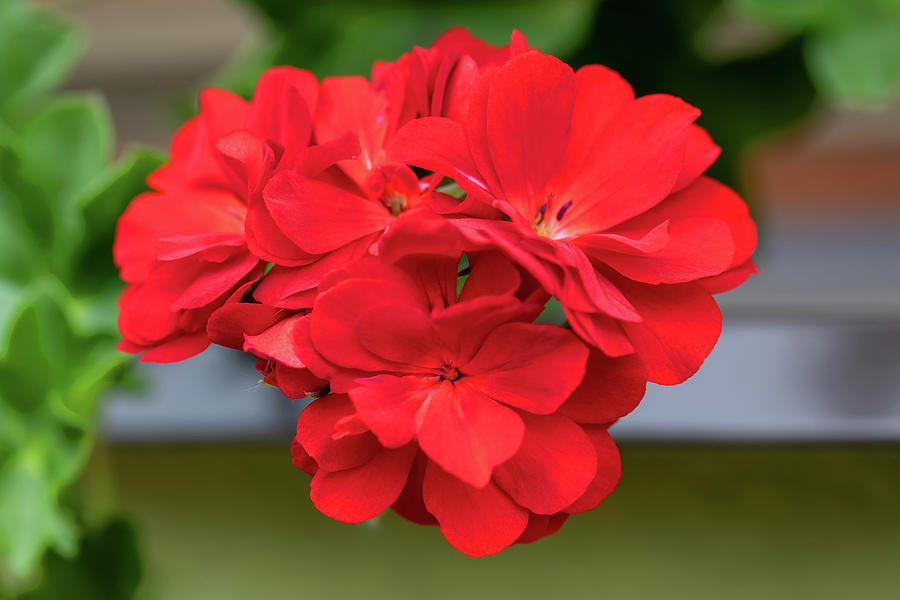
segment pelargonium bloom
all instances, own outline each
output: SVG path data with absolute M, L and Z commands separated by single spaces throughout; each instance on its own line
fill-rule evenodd
M 336 169 L 310 174 L 296 168 L 276 175 L 263 191 L 265 201 L 251 206 L 250 219 L 270 224 L 267 231 L 271 241 L 259 241 L 261 247 L 277 239 L 280 250 L 272 249 L 265 256 L 277 265 L 254 295 L 262 301 L 290 308 L 310 307 L 315 285 L 323 274 L 362 256 L 398 215 L 423 206 L 440 213 L 473 210 L 465 203 L 435 190 L 441 176 L 419 177 L 408 165 L 389 159 L 386 148 L 397 128 L 410 119 L 428 115 L 455 115 L 464 111 L 481 68 L 502 64 L 514 53 L 528 49 L 524 37 L 514 31 L 510 47 L 496 48 L 476 39 L 463 29 L 452 29 L 442 36 L 428 49 L 419 48 L 395 62 L 378 64 L 373 70 L 373 82 L 358 76 L 329 77 L 321 82 L 312 123 L 317 144 L 332 145 L 352 137 L 360 148 L 354 157 L 337 161 Z M 285 268 L 302 264 L 311 265 L 305 269 Z M 482 209 L 474 214 L 494 216 Z
M 312 485 L 312 500 L 322 512 L 340 520 L 355 522 L 373 517 L 397 502 L 420 452 L 422 465 L 420 489 L 407 492 L 403 505 L 416 495 L 453 545 L 472 556 L 495 553 L 520 538 L 531 520 L 541 524 L 531 529 L 549 532 L 551 514 L 559 525 L 567 512 L 579 512 L 580 504 L 595 506 L 614 486 L 618 478 L 617 455 L 605 427 L 629 409 L 598 399 L 596 413 L 583 427 L 558 411 L 570 401 L 578 414 L 578 393 L 589 351 L 572 333 L 558 326 L 531 323 L 543 306 L 522 301 L 516 296 L 521 280 L 516 268 L 496 255 L 481 255 L 474 260 L 471 272 L 457 298 L 458 233 L 442 223 L 431 228 L 420 219 L 401 219 L 379 246 L 379 258 L 369 257 L 326 280 L 311 313 L 300 321 L 293 342 L 302 361 L 315 374 L 330 381 L 332 389 L 348 395 L 350 401 L 341 403 L 334 395 L 322 398 L 302 413 L 297 438 L 318 466 Z M 346 457 L 339 448 L 354 448 Z M 339 453 L 344 459 L 330 462 Z
M 718 156 L 718 149 L 703 130 L 692 124 L 700 112 L 676 97 L 659 94 L 637 98 L 629 85 L 613 71 L 593 64 L 576 72 L 556 58 L 529 50 L 484 73 L 476 86 L 463 122 L 433 117 L 411 120 L 393 139 L 392 157 L 454 178 L 469 196 L 501 210 L 509 220 L 461 219 L 451 221 L 476 245 L 499 248 L 533 275 L 563 306 L 573 328 L 583 339 L 614 357 L 636 352 L 646 366 L 651 381 L 667 384 L 679 383 L 694 373 L 716 342 L 721 326 L 720 313 L 709 293 L 739 284 L 752 269 L 749 257 L 755 245 L 755 229 L 743 202 L 729 189 L 701 174 Z
M 113 253 L 123 279 L 130 284 L 121 298 L 119 325 L 124 338 L 120 349 L 132 352 L 146 351 L 142 360 L 165 362 L 181 360 L 200 352 L 210 344 L 205 330 L 211 314 L 231 298 L 241 300 L 236 290 L 245 290 L 262 275 L 264 264 L 248 244 L 247 211 L 282 158 L 292 169 L 322 163 L 321 154 L 309 153 L 311 125 L 308 103 L 315 101 L 317 83 L 310 74 L 293 68 L 270 69 L 259 81 L 252 103 L 221 90 L 206 90 L 201 94 L 199 115 L 185 124 L 173 138 L 170 161 L 149 177 L 147 182 L 158 191 L 136 197 L 119 221 Z M 345 154 L 324 152 L 332 163 Z

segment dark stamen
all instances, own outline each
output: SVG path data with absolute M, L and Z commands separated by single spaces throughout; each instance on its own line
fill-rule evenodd
M 544 203 L 539 209 L 539 212 L 534 222 L 535 225 L 539 225 L 543 222 L 545 214 L 548 208 L 548 204 Z
M 556 217 L 558 221 L 561 221 L 566 213 L 566 212 L 570 207 L 572 203 L 571 201 L 566 203 L 558 210 L 557 217 Z

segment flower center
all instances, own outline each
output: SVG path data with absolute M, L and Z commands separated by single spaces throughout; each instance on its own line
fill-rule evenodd
M 549 193 L 546 198 L 547 201 L 539 207 L 532 224 L 536 232 L 543 237 L 552 237 L 557 227 L 565 216 L 572 204 L 571 201 L 565 203 L 560 206 L 556 212 L 554 217 L 551 210 L 549 215 L 550 205 L 556 198 L 555 194 Z
M 389 210 L 394 217 L 396 217 L 407 209 L 408 203 L 406 196 L 399 193 L 394 192 L 387 194 L 381 199 L 383 203 Z
M 460 373 L 457 367 L 454 366 L 452 362 L 448 362 L 443 365 L 442 366 L 438 373 L 442 380 L 455 381 L 460 377 Z

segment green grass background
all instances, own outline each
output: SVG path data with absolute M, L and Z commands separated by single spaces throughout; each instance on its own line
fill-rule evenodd
M 891 599 L 900 597 L 900 446 L 746 446 L 623 444 L 624 475 L 618 490 L 596 511 L 570 519 L 561 532 L 534 545 L 512 547 L 494 558 L 470 559 L 453 550 L 434 529 L 411 525 L 390 513 L 360 526 L 338 523 L 317 513 L 308 498 L 308 476 L 291 467 L 287 445 L 116 446 L 108 454 L 122 508 L 139 522 L 146 562 L 139 599 L 149 599 L 416 598 L 564 598 Z

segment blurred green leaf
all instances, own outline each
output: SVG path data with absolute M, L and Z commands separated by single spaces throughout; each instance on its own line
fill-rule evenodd
M 118 276 L 112 260 L 112 250 L 116 222 L 132 198 L 147 190 L 146 177 L 163 163 L 166 157 L 151 149 L 135 149 L 106 171 L 77 203 L 83 220 L 85 234 L 75 251 L 73 260 L 74 268 L 70 283 L 73 293 L 80 295 L 87 293 L 108 293 L 108 289 L 103 288 L 113 282 L 118 282 Z
M 781 0 L 730 0 L 730 5 L 736 13 L 795 34 L 803 34 L 806 39 L 806 60 L 812 76 L 823 95 L 836 102 L 877 106 L 886 104 L 900 93 L 900 2 L 895 0 L 795 0 L 788 2 Z
M 56 455 L 49 455 L 40 438 L 32 438 L 24 448 L 20 448 L 14 457 L 6 460 L 0 468 L 0 552 L 5 565 L 14 575 L 25 576 L 30 572 L 47 547 L 53 547 L 63 555 L 72 556 L 77 546 L 77 533 L 70 515 L 60 509 L 57 501 L 61 483 L 55 475 L 55 466 L 48 463 L 57 459 Z
M 141 575 L 141 567 L 137 533 L 133 525 L 123 518 L 114 518 L 101 529 L 88 532 L 82 540 L 78 557 L 72 561 L 57 553 L 49 555 L 40 587 L 21 596 L 19 600 L 69 600 L 76 597 L 80 600 L 127 600 L 134 597 Z
M 604 0 L 593 24 L 593 33 L 588 42 L 570 57 L 573 66 L 594 63 L 604 64 L 620 72 L 633 86 L 638 94 L 667 93 L 679 96 L 704 111 L 697 123 L 706 128 L 723 150 L 721 157 L 709 170 L 709 174 L 734 187 L 742 188 L 741 163 L 748 149 L 755 143 L 803 118 L 814 105 L 815 91 L 804 64 L 802 41 L 796 37 L 788 37 L 777 46 L 759 54 L 722 60 L 703 55 L 695 41 L 713 17 L 723 6 L 723 0 L 699 0 L 689 3 L 673 0 Z
M 23 293 L 22 286 L 14 282 L 0 279 L 0 355 L 4 354 L 8 339 L 8 334 L 13 320 L 19 309 L 19 301 Z
M 41 110 L 25 123 L 20 133 L 19 150 L 23 177 L 39 188 L 48 199 L 52 199 L 56 209 L 66 210 L 95 179 L 104 169 L 111 157 L 113 138 L 111 121 L 105 105 L 99 98 L 92 96 L 71 96 L 55 100 Z
M 111 166 L 113 139 L 110 118 L 103 102 L 93 96 L 71 95 L 50 100 L 39 97 L 58 83 L 71 66 L 80 48 L 81 35 L 63 21 L 22 0 L 0 0 L 0 588 L 11 585 L 10 594 L 33 586 L 46 549 L 53 549 L 44 583 L 29 595 L 34 598 L 126 598 L 132 595 L 138 573 L 133 535 L 127 526 L 112 524 L 106 531 L 89 535 L 84 541 L 86 555 L 74 562 L 85 514 L 72 485 L 83 470 L 93 443 L 96 404 L 106 386 L 121 378 L 128 359 L 116 351 L 115 300 L 121 286 L 111 262 L 111 248 L 116 219 L 132 197 L 145 189 L 144 178 L 162 159 L 150 151 L 137 151 Z M 98 574 L 107 566 L 117 570 L 104 577 Z
M 538 0 L 530 2 L 512 2 L 500 0 L 442 0 L 426 3 L 404 0 L 378 4 L 357 0 L 346 0 L 339 3 L 283 2 L 279 0 L 244 0 L 260 12 L 269 23 L 272 33 L 266 37 L 267 44 L 253 53 L 244 52 L 219 78 L 217 83 L 244 95 L 249 94 L 263 69 L 273 64 L 289 64 L 313 71 L 319 77 L 354 74 L 367 75 L 374 60 L 394 60 L 416 45 L 425 46 L 450 27 L 462 25 L 470 29 L 473 34 L 497 45 L 507 44 L 513 27 L 525 33 L 532 45 L 563 56 L 578 46 L 587 33 L 598 0 Z
M 51 205 L 35 187 L 23 177 L 20 158 L 16 149 L 7 145 L 0 145 L 0 276 L 24 282 L 34 275 L 45 258 L 45 249 L 53 246 L 56 216 Z
M 72 25 L 47 12 L 36 10 L 28 3 L 18 0 L 0 0 L 0 119 L 5 118 L 35 97 L 55 87 L 71 69 L 81 52 L 84 37 Z
M 23 306 L 11 325 L 7 343 L 0 357 L 0 387 L 3 391 L 4 399 L 20 412 L 29 413 L 41 407 L 48 395 L 55 393 L 61 383 L 59 374 L 65 372 L 68 362 L 68 351 L 74 351 L 66 317 L 55 301 L 47 295 L 41 295 Z
M 900 93 L 900 11 L 889 19 L 870 22 L 861 22 L 813 37 L 807 44 L 807 61 L 822 93 L 833 100 L 877 106 L 885 105 Z

